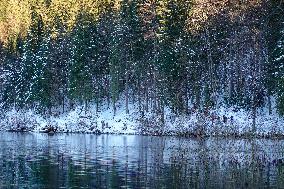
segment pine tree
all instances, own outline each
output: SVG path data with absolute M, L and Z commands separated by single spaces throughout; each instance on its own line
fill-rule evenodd
M 17 75 L 18 75 L 16 83 L 16 103 L 20 106 L 22 107 L 31 103 L 34 97 L 33 85 L 34 85 L 33 81 L 35 77 L 36 65 L 35 59 L 35 55 L 32 50 L 33 48 L 31 44 L 31 40 L 28 39 L 25 43 L 23 50 L 24 52 L 21 58 L 19 63 L 19 67 Z
M 181 1 L 169 0 L 167 3 L 167 13 L 165 19 L 164 27 L 162 35 L 162 41 L 161 45 L 162 49 L 162 55 L 160 58 L 160 62 L 161 70 L 164 76 L 164 80 L 167 81 L 167 101 L 171 103 L 173 110 L 180 110 L 184 109 L 183 104 L 182 94 L 175 91 L 182 92 L 182 85 L 180 85 L 186 76 L 186 64 L 187 60 L 184 60 L 182 56 L 182 46 L 184 43 L 183 41 L 185 36 L 183 35 L 184 31 L 184 27 L 188 16 L 188 12 L 190 7 L 188 1 Z
M 16 89 L 15 87 L 17 84 L 19 68 L 19 58 L 13 54 L 13 50 L 11 49 L 6 49 L 5 51 L 1 51 L 6 54 L 4 55 L 3 60 L 4 61 L 2 65 L 3 65 L 3 84 L 2 82 L 3 90 L 2 99 L 3 107 L 8 108 L 14 105 L 16 101 Z M 20 47 L 16 47 L 21 49 L 24 47 L 22 46 Z M 7 46 L 12 46 L 12 44 L 11 44 Z M 13 43 L 11 40 L 10 43 Z
M 123 74 L 123 70 L 121 65 L 123 60 L 122 61 L 123 52 L 122 47 L 123 43 L 122 42 L 122 30 L 121 26 L 119 22 L 117 22 L 112 33 L 112 38 L 110 42 L 109 66 L 110 76 L 110 90 L 112 101 L 114 114 L 116 114 L 116 102 L 118 101 L 121 90 L 121 81 L 123 77 L 122 74 Z
M 139 14 L 139 9 L 141 5 L 141 1 L 137 0 L 130 1 L 128 0 L 124 0 L 121 4 L 121 11 L 120 15 L 121 19 L 120 20 L 123 26 L 122 31 L 123 37 L 122 39 L 125 46 L 124 51 L 124 57 L 123 57 L 125 73 L 124 75 L 125 85 L 125 97 L 126 113 L 129 113 L 128 103 L 129 99 L 129 91 L 131 83 L 130 82 L 131 80 L 135 80 L 135 71 L 139 72 L 139 66 L 140 66 L 139 62 L 142 58 L 144 54 L 143 49 L 144 40 L 143 36 L 142 27 L 142 22 L 141 18 Z M 141 78 L 136 78 L 137 81 Z
M 272 64 L 277 66 L 277 71 L 274 72 L 273 75 L 274 76 L 276 80 L 277 92 L 278 111 L 282 114 L 284 114 L 284 30 L 282 30 L 280 39 L 279 40 L 277 44 L 277 46 L 274 53 L 275 55 L 275 57 Z
M 96 111 L 98 111 L 100 102 L 102 99 L 102 97 L 106 97 L 107 103 L 109 107 L 111 101 L 111 97 L 114 92 L 111 87 L 110 75 L 113 75 L 114 70 L 110 70 L 110 61 L 113 57 L 112 56 L 117 47 L 116 45 L 118 41 L 116 41 L 116 23 L 115 25 L 116 14 L 114 6 L 114 2 L 102 2 L 101 7 L 102 13 L 99 18 L 97 25 L 97 31 L 98 35 L 96 39 L 97 45 L 97 59 L 95 67 L 96 73 L 95 83 L 96 87 L 95 93 Z
M 58 105 L 62 106 L 62 112 L 65 112 L 68 100 L 69 94 L 68 95 L 69 81 L 70 65 L 72 58 L 72 37 L 67 30 L 67 26 L 62 21 L 55 17 L 56 28 L 55 26 L 54 31 L 57 37 L 52 40 L 52 45 L 50 48 L 51 53 L 49 66 L 47 68 L 47 74 L 50 79 L 50 83 L 49 88 L 52 93 L 53 105 Z M 72 103 L 69 104 L 72 106 Z
M 281 33 L 284 27 L 283 26 L 284 19 L 283 18 L 284 10 L 283 12 L 284 3 L 276 0 L 272 0 L 269 4 L 269 9 L 271 13 L 268 18 L 266 33 L 267 49 L 267 59 L 265 67 L 266 71 L 265 76 L 265 88 L 267 89 L 268 97 L 268 106 L 270 114 L 272 110 L 271 96 L 279 96 L 279 91 L 278 85 L 279 83 L 279 79 L 281 72 L 279 69 L 282 64 L 281 55 L 284 54 L 282 46 L 283 46 L 283 32 Z M 281 104 L 283 104 L 281 98 L 278 98 L 278 108 L 283 109 Z
M 37 87 L 42 69 L 42 64 L 38 64 L 37 61 L 45 57 L 39 57 L 36 55 L 41 47 L 43 39 L 43 23 L 41 17 L 37 13 L 33 7 L 32 10 L 31 16 L 32 22 L 28 34 L 26 41 L 24 43 L 22 52 L 17 73 L 16 78 L 17 76 L 16 83 L 15 89 L 16 87 L 16 103 L 21 106 L 32 105 L 34 101 L 38 100 L 37 96 L 38 92 L 38 87 Z
M 51 42 L 51 38 L 50 33 L 46 33 L 36 54 L 35 55 L 35 67 L 34 76 L 32 82 L 33 84 L 32 89 L 34 97 L 34 101 L 39 103 L 40 112 L 46 108 L 50 110 L 53 105 L 55 105 L 52 101 L 54 92 L 53 91 L 51 86 L 53 82 L 52 82 L 50 69 L 51 65 L 51 48 L 50 50 Z
M 72 58 L 70 68 L 70 79 L 69 77 L 70 87 L 69 92 L 72 99 L 79 100 L 80 103 L 85 103 L 85 106 L 93 97 L 93 93 L 92 74 L 94 71 L 93 66 L 96 60 L 96 48 L 97 48 L 94 36 L 96 35 L 96 30 L 95 25 L 91 22 L 88 14 L 82 12 L 78 17 L 76 26 L 73 32 L 73 41 Z

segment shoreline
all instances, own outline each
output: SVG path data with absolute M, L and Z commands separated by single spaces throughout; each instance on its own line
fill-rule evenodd
M 0 121 L 0 130 L 5 131 L 14 131 L 19 132 L 23 131 L 53 133 L 79 133 L 102 134 L 146 135 L 155 136 L 170 136 L 193 137 L 205 138 L 206 137 L 222 137 L 245 138 L 284 138 L 284 118 L 280 116 L 275 112 L 269 115 L 267 109 L 259 109 L 255 122 L 256 132 L 252 135 L 252 126 L 253 120 L 249 111 L 241 109 L 221 107 L 217 109 L 211 110 L 206 115 L 201 112 L 194 112 L 187 115 L 178 115 L 173 113 L 169 108 L 165 108 L 163 119 L 157 114 L 152 111 L 142 115 L 135 103 L 129 106 L 129 113 L 125 113 L 125 108 L 122 101 L 120 108 L 114 113 L 111 109 L 106 106 L 102 108 L 97 113 L 95 104 L 87 111 L 82 111 L 83 107 L 78 106 L 74 109 L 64 113 L 55 115 L 45 115 L 39 114 L 30 109 L 23 109 L 19 110 L 11 109 L 4 112 Z
M 149 134 L 141 133 L 124 133 L 104 132 L 99 133 L 93 132 L 87 132 L 73 131 L 69 132 L 65 131 L 50 132 L 40 131 L 27 131 L 7 130 L 1 130 L 0 132 L 17 133 L 45 134 L 49 135 L 64 134 L 80 134 L 95 135 L 99 136 L 100 135 L 132 135 L 141 136 L 162 137 L 176 137 L 190 139 L 206 139 L 210 138 L 231 139 L 244 139 L 249 140 L 258 139 L 279 140 L 284 140 L 284 134 L 269 134 L 271 135 L 254 134 L 250 133 L 238 135 L 229 134 L 209 135 L 197 135 L 194 133 L 185 133 L 177 134 L 179 133 L 173 134 L 160 134 L 162 135 L 147 133 Z

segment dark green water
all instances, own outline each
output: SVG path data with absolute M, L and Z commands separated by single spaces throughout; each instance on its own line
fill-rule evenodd
M 43 134 L 0 133 L 0 188 L 284 188 L 284 146 L 284 141 L 274 140 L 254 140 L 210 139 L 202 140 L 168 137 L 124 136 L 107 135 L 59 134 L 51 136 Z

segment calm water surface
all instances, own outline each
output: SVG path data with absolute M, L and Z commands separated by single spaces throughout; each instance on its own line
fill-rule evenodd
M 203 140 L 169 137 L 129 136 L 117 135 L 110 135 L 58 134 L 52 136 L 44 134 L 0 133 L 0 188 L 284 188 L 284 141 L 278 140 L 256 140 L 210 139 Z

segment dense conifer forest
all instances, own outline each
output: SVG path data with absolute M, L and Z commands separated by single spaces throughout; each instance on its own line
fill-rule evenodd
M 190 115 L 193 111 L 205 114 L 210 110 L 226 106 L 248 110 L 254 118 L 259 108 L 265 108 L 270 113 L 275 111 L 282 115 L 284 111 L 284 2 L 280 0 L 250 0 L 244 1 L 232 0 L 83 0 L 0 0 L 0 64 L 1 68 L 0 98 L 2 110 L 14 109 L 34 109 L 38 114 L 51 115 L 56 109 L 58 115 L 70 111 L 79 105 L 88 110 L 91 104 L 96 106 L 96 111 L 100 111 L 102 105 L 106 103 L 115 115 L 119 100 L 123 102 L 124 112 L 129 113 L 129 104 L 136 104 L 142 116 L 149 112 L 154 113 L 163 123 L 165 106 L 178 115 Z

